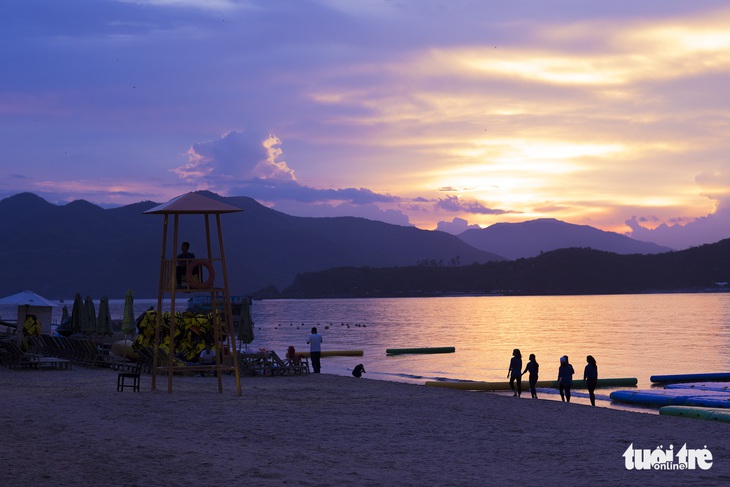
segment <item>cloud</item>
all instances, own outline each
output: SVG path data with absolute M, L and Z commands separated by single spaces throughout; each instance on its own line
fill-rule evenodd
M 374 204 L 358 204 L 344 203 L 337 205 L 325 203 L 308 203 L 304 204 L 289 200 L 280 200 L 273 205 L 276 210 L 295 216 L 312 217 L 334 217 L 353 216 L 403 226 L 412 226 L 407 215 L 398 209 L 383 209 Z
M 251 178 L 259 178 L 263 180 L 294 181 L 296 177 L 285 161 L 279 160 L 283 153 L 280 140 L 272 134 L 257 133 L 253 131 L 230 131 L 216 140 L 193 144 L 187 152 L 189 162 L 172 170 L 183 180 L 210 189 L 218 189 L 230 186 L 232 181 Z
M 437 209 L 455 212 L 461 212 L 478 214 L 497 215 L 507 214 L 514 212 L 500 209 L 493 209 L 485 207 L 484 205 L 475 200 L 461 200 L 456 196 L 448 196 L 445 198 L 439 198 L 435 205 Z
M 709 215 L 689 220 L 685 217 L 670 219 L 670 224 L 663 223 L 651 229 L 647 225 L 661 220 L 652 216 L 633 216 L 624 223 L 632 229 L 627 235 L 637 240 L 650 241 L 676 249 L 683 249 L 709 242 L 716 242 L 730 237 L 730 171 L 726 170 L 704 171 L 696 177 L 696 182 L 700 187 L 701 193 L 715 204 L 715 210 Z
M 302 203 L 347 202 L 354 206 L 378 203 L 397 203 L 401 198 L 385 194 L 380 194 L 364 188 L 320 189 L 302 185 L 295 181 L 257 179 L 239 182 L 235 187 L 235 191 L 244 193 L 248 196 L 265 201 L 287 200 Z
M 469 229 L 478 229 L 482 228 L 478 225 L 469 225 L 467 220 L 458 217 L 454 217 L 451 222 L 441 221 L 438 222 L 436 230 L 446 232 L 454 235 L 458 235 Z

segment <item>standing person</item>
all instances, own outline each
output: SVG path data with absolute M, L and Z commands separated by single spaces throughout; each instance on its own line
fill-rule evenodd
M 596 360 L 590 354 L 586 358 L 587 364 L 584 370 L 584 379 L 586 383 L 588 389 L 591 405 L 595 407 L 595 394 L 594 392 L 597 385 L 598 376 L 598 372 Z
M 536 361 L 535 354 L 529 354 L 529 361 L 524 370 L 522 374 L 529 372 L 529 383 L 531 395 L 532 399 L 537 399 L 536 389 L 536 385 L 538 378 L 539 365 Z
M 310 356 L 312 361 L 313 371 L 315 373 L 320 373 L 321 344 L 323 341 L 322 335 L 318 333 L 317 328 L 313 327 L 311 330 L 311 334 L 305 343 L 310 344 Z
M 195 254 L 189 251 L 190 246 L 189 242 L 186 241 L 181 244 L 181 253 L 177 255 L 178 262 L 176 268 L 176 281 L 178 287 L 182 287 L 182 277 L 186 274 L 187 270 L 187 266 L 191 260 L 195 259 Z
M 519 349 L 514 349 L 512 358 L 510 361 L 507 377 L 510 379 L 509 383 L 510 387 L 513 392 L 514 397 L 521 397 L 521 378 L 522 362 L 521 353 Z M 515 390 L 514 382 L 516 381 L 517 385 Z
M 559 389 L 562 402 L 570 402 L 570 392 L 574 370 L 568 359 L 568 355 L 561 357 L 558 377 Z

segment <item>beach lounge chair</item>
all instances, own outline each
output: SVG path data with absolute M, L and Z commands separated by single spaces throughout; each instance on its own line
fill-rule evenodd
M 21 348 L 13 338 L 9 340 L 0 341 L 0 348 L 3 352 L 0 356 L 0 360 L 2 360 L 2 365 L 9 368 L 27 368 L 31 367 L 36 368 L 38 367 L 40 355 L 32 353 L 23 352 Z
M 284 375 L 288 374 L 297 375 L 303 375 L 309 373 L 308 363 L 305 368 L 305 366 L 290 359 L 284 361 L 277 355 L 275 351 L 271 350 L 269 352 L 269 356 L 272 362 L 272 366 L 271 369 L 272 375 Z
M 141 362 L 136 364 L 135 368 L 131 371 L 125 372 L 121 372 L 118 374 L 117 389 L 118 392 L 123 392 L 124 388 L 132 388 L 133 392 L 139 392 L 140 386 L 140 377 L 141 371 L 143 366 Z M 127 383 L 127 379 L 131 379 L 132 383 L 131 384 Z
M 251 375 L 251 376 L 271 374 L 271 361 L 267 353 L 252 353 L 238 352 L 237 357 L 239 364 L 239 373 L 242 375 Z

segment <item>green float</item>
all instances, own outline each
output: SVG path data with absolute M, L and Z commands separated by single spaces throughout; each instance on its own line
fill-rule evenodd
M 711 420 L 730 423 L 730 410 L 726 408 L 710 408 L 686 406 L 677 406 L 671 405 L 662 407 L 659 410 L 660 415 L 665 415 L 687 417 L 697 419 Z
M 505 390 L 511 390 L 508 382 L 453 381 L 426 381 L 425 386 L 448 388 L 464 390 L 498 391 Z M 637 386 L 638 378 L 606 378 L 602 379 L 598 379 L 597 388 L 625 387 Z M 558 389 L 558 381 L 538 381 L 535 387 L 542 388 L 553 388 Z M 571 387 L 573 389 L 585 389 L 587 388 L 584 380 L 574 380 Z M 529 384 L 526 380 L 522 380 L 522 392 L 529 391 Z

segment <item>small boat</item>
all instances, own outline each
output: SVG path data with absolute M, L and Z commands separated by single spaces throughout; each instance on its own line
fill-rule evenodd
M 386 349 L 386 354 L 390 355 L 409 354 L 428 354 L 451 353 L 455 353 L 455 347 L 418 347 L 416 348 L 392 348 Z

